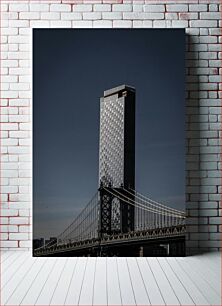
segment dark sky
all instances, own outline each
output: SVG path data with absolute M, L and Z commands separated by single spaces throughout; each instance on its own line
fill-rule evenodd
M 185 126 L 184 122 L 185 110 L 185 81 L 184 74 L 185 35 L 183 29 L 133 29 L 129 30 L 89 29 L 74 30 L 60 29 L 35 29 L 33 39 L 34 135 L 34 184 L 33 193 L 34 201 L 33 205 L 34 215 L 34 237 L 45 237 L 58 235 L 66 227 L 88 202 L 97 190 L 98 178 L 99 112 L 99 98 L 103 95 L 103 91 L 122 84 L 127 84 L 136 87 L 136 189 L 141 193 L 175 208 L 184 209 L 185 179 Z

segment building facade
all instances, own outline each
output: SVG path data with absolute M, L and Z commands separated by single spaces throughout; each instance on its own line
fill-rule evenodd
M 100 135 L 99 158 L 99 183 L 102 183 L 106 185 L 111 183 L 113 187 L 120 187 L 121 185 L 127 188 L 135 188 L 135 88 L 123 85 L 104 91 L 104 95 L 100 100 Z
M 105 187 L 132 189 L 135 189 L 135 88 L 126 85 L 123 85 L 104 91 L 104 95 L 100 100 L 100 134 L 99 157 L 99 185 Z M 104 190 L 100 193 L 101 203 L 101 220 L 100 229 L 101 233 L 109 234 L 112 232 L 126 232 L 134 229 L 134 207 L 125 203 L 121 203 L 116 197 L 111 198 Z

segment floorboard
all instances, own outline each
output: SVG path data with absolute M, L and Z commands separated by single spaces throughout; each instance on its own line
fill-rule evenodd
M 76 266 L 77 260 L 77 258 L 68 258 L 68 261 L 67 261 L 63 272 L 60 278 L 55 291 L 51 300 L 50 306 L 51 305 L 64 305 L 65 301 L 73 274 Z
M 93 305 L 106 305 L 108 304 L 107 297 L 107 258 L 104 257 L 100 258 L 96 261 L 95 274 L 94 286 L 93 301 Z
M 1 298 L 0 305 L 52 305 L 56 306 L 65 305 L 89 305 L 105 305 L 109 306 L 120 305 L 194 305 L 221 305 L 221 254 L 217 252 L 181 258 L 141 258 L 123 258 L 117 257 L 105 258 L 91 258 L 87 257 L 73 258 L 33 258 L 30 252 L 7 251 L 2 253 L 1 260 Z
M 179 300 L 175 291 L 175 287 L 174 289 L 168 279 L 168 277 L 164 271 L 161 268 L 157 259 L 155 258 L 148 258 L 147 261 L 152 271 L 159 286 L 159 288 L 164 299 L 166 303 L 166 304 L 173 305 L 180 305 Z
M 78 305 L 79 303 L 80 294 L 82 286 L 88 258 L 77 258 L 77 263 L 73 272 L 73 273 L 69 287 L 66 298 L 64 304 L 67 305 Z
M 167 259 L 167 260 L 169 264 L 173 270 L 175 274 L 177 274 L 181 281 L 184 285 L 188 293 L 192 298 L 192 299 L 196 305 L 209 305 L 209 303 L 198 288 L 190 275 L 184 271 L 175 259 L 171 258 Z

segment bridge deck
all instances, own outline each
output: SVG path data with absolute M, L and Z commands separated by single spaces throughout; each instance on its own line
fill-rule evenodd
M 220 253 L 213 253 L 183 258 L 122 258 L 118 257 L 106 258 L 32 258 L 30 252 L 14 251 L 1 252 L 1 305 L 124 305 L 221 305 Z

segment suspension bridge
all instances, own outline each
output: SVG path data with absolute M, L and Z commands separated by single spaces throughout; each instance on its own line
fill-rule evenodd
M 156 255 L 183 256 L 185 252 L 185 213 L 153 200 L 141 194 L 135 190 L 135 88 L 123 85 L 117 87 L 104 91 L 104 95 L 100 100 L 100 135 L 99 158 L 99 187 L 97 192 L 86 206 L 74 220 L 55 240 L 44 246 L 34 250 L 34 256 L 143 256 Z
M 148 249 L 148 256 L 154 245 L 166 245 L 169 255 L 179 254 L 184 255 L 185 223 L 185 213 L 157 202 L 131 189 L 107 187 L 101 186 L 98 192 L 94 195 L 92 199 L 70 225 L 56 238 L 55 242 L 35 250 L 35 256 L 69 256 L 90 255 L 100 256 L 123 255 L 130 256 L 130 254 L 140 256 L 144 255 L 143 249 Z M 134 211 L 134 229 L 130 228 L 133 224 L 128 224 L 128 228 L 123 226 L 124 220 L 121 219 L 121 212 L 126 207 Z M 100 204 L 105 201 L 104 205 Z

